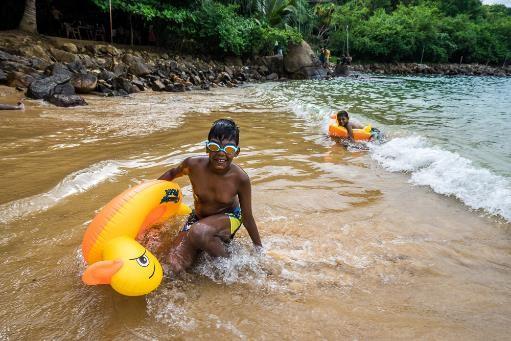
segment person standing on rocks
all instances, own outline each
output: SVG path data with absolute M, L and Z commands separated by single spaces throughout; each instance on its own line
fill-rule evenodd
M 319 59 L 322 66 L 324 66 L 325 60 L 325 49 L 322 47 L 320 50 Z
M 324 67 L 328 68 L 329 66 L 329 62 L 331 53 L 329 49 L 325 48 L 323 49 L 324 57 Z

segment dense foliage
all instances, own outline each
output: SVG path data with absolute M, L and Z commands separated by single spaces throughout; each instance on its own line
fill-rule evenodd
M 360 1 L 347 1 L 335 9 L 331 16 L 332 31 L 327 44 L 338 53 L 346 53 L 346 25 L 348 25 L 349 37 L 349 53 L 357 58 L 382 61 L 398 61 L 459 62 L 463 56 L 463 62 L 473 62 L 502 64 L 507 58 L 511 58 L 511 10 L 501 5 L 485 6 L 478 0 L 425 0 L 421 1 L 365 0 Z
M 180 46 L 184 43 L 190 49 L 199 49 L 205 52 L 234 54 L 239 55 L 264 54 L 271 52 L 277 42 L 284 47 L 289 43 L 301 41 L 302 37 L 298 28 L 301 25 L 290 0 L 268 0 L 248 2 L 232 1 L 213 1 L 209 0 L 195 1 L 147 0 L 112 0 L 112 6 L 114 10 L 119 10 L 134 15 L 139 15 L 149 22 L 156 23 L 155 27 L 160 43 L 170 46 Z M 104 11 L 108 11 L 108 0 L 91 0 Z M 289 25 L 292 21 L 295 25 Z
M 464 62 L 475 62 L 499 64 L 511 58 L 511 10 L 501 5 L 484 5 L 478 0 L 341 0 L 326 2 L 310 2 L 306 0 L 112 0 L 113 9 L 141 17 L 148 23 L 154 23 L 161 44 L 176 46 L 187 42 L 213 53 L 224 53 L 242 55 L 270 53 L 277 41 L 283 48 L 290 42 L 297 42 L 304 38 L 317 47 L 326 45 L 336 55 L 349 54 L 360 60 L 391 61 L 458 62 L 462 57 Z M 108 0 L 91 0 L 104 11 L 108 11 Z

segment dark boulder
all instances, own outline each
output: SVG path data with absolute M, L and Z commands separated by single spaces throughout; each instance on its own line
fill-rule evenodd
M 222 72 L 217 76 L 217 80 L 219 81 L 228 82 L 226 81 L 231 81 L 232 78 L 231 77 L 227 72 Z
M 340 63 L 338 64 L 337 64 L 334 71 L 334 75 L 337 76 L 349 76 L 350 70 L 349 72 L 349 67 L 348 65 L 344 65 Z
M 77 95 L 68 95 L 58 94 L 54 94 L 48 98 L 48 102 L 60 107 L 70 107 L 86 105 L 88 104 L 85 101 L 81 96 Z
M 291 78 L 294 79 L 322 79 L 326 77 L 327 75 L 327 71 L 325 68 L 317 66 L 310 66 L 306 67 L 303 67 L 297 71 L 291 74 Z
M 72 82 L 66 82 L 62 84 L 58 84 L 53 90 L 52 94 L 63 95 L 69 96 L 77 94 L 75 93 L 75 89 L 71 83 Z
M 122 77 L 117 77 L 112 80 L 112 87 L 116 90 L 123 90 L 127 93 L 134 93 L 139 92 L 139 89 L 129 81 L 129 80 Z
M 142 81 L 138 79 L 134 79 L 133 81 L 132 79 L 132 84 L 136 86 L 140 91 L 144 91 L 145 89 L 145 85 L 143 81 L 142 83 Z
M 102 80 L 99 80 L 96 89 L 96 91 L 102 94 L 107 95 L 112 95 L 112 86 L 108 83 Z
M 290 44 L 288 47 L 288 52 L 284 57 L 283 61 L 285 70 L 290 74 L 291 78 L 296 79 L 318 79 L 326 77 L 327 71 L 317 63 L 314 53 L 308 43 L 303 41 L 299 44 Z
M 72 62 L 67 64 L 67 68 L 71 71 L 75 73 L 86 73 L 87 71 L 87 70 L 80 60 L 76 60 Z
M 294 73 L 305 67 L 312 66 L 314 63 L 314 53 L 308 43 L 303 41 L 299 44 L 290 44 L 288 47 L 288 52 L 283 59 L 285 70 L 290 73 Z
M 50 63 L 42 59 L 34 57 L 34 58 L 29 59 L 29 66 L 33 68 L 40 71 L 44 71 L 47 67 L 51 65 Z
M 181 71 L 177 62 L 173 60 L 170 60 L 168 65 L 169 65 L 171 71 L 174 72 L 178 72 L 180 73 Z
M 77 93 L 88 93 L 94 91 L 97 85 L 97 78 L 95 75 L 89 74 L 76 74 L 72 76 L 71 82 Z
M 105 81 L 109 81 L 117 76 L 113 72 L 106 70 L 101 70 L 101 71 L 98 76 L 98 79 L 105 80 Z
M 30 64 L 25 62 L 21 63 L 17 61 L 0 61 L 0 68 L 4 70 L 6 72 L 14 71 L 23 73 L 28 74 L 37 73 L 37 70 L 30 66 Z
M 59 63 L 56 63 L 51 65 L 46 69 L 45 73 L 49 75 L 56 76 L 54 75 L 66 76 L 70 78 L 73 75 L 71 71 L 63 64 Z
M 0 50 L 0 61 L 15 60 L 16 60 L 16 57 L 11 54 L 4 51 Z
M 166 86 L 159 80 L 154 80 L 151 85 L 152 90 L 155 91 L 161 91 L 165 90 Z
M 277 73 L 272 73 L 266 77 L 266 81 L 267 80 L 273 81 L 278 80 L 279 77 Z
M 43 99 L 48 97 L 53 94 L 53 90 L 57 85 L 62 84 L 67 82 L 71 79 L 70 75 L 61 74 L 57 74 L 52 76 L 37 80 L 33 81 L 30 85 L 27 92 L 27 96 L 36 99 Z
M 261 58 L 262 63 L 267 67 L 269 72 L 272 73 L 276 73 L 281 76 L 284 72 L 284 60 L 283 55 L 275 55 L 273 56 L 266 56 Z
M 173 85 L 175 90 L 173 91 L 180 92 L 184 92 L 186 89 L 186 85 L 182 83 L 174 83 Z
M 0 84 L 5 84 L 7 81 L 7 74 L 2 70 L 0 70 Z
M 123 89 L 119 89 L 117 90 L 113 90 L 112 93 L 113 96 L 121 96 L 126 97 L 130 94 Z
M 126 54 L 123 59 L 124 63 L 128 66 L 128 71 L 132 74 L 136 76 L 143 76 L 148 74 L 152 72 L 148 65 L 146 65 L 144 61 L 141 57 L 137 57 L 130 54 Z
M 116 77 L 117 76 L 124 76 L 127 74 L 128 70 L 128 66 L 122 63 L 116 63 L 112 68 L 112 70 Z

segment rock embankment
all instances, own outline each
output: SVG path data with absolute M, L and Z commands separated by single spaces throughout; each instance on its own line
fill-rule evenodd
M 511 64 L 504 67 L 497 67 L 479 64 L 430 64 L 408 63 L 373 63 L 371 64 L 354 64 L 349 67 L 356 71 L 366 73 L 391 74 L 416 74 L 457 75 L 480 76 L 511 76 Z
M 197 57 L 174 55 L 154 49 L 136 49 L 117 47 L 105 43 L 78 41 L 73 42 L 65 39 L 28 35 L 14 31 L 0 34 L 0 83 L 26 91 L 28 98 L 43 99 L 59 106 L 73 106 L 86 104 L 85 100 L 79 95 L 88 93 L 104 96 L 124 96 L 146 90 L 154 91 L 181 92 L 196 89 L 209 89 L 213 87 L 234 87 L 248 81 L 274 80 L 290 78 L 308 77 L 308 74 L 294 76 L 285 70 L 283 56 L 256 58 L 245 63 L 238 57 L 227 58 L 223 61 L 214 60 L 209 57 Z M 303 69 L 298 65 L 298 71 L 302 73 Z
M 177 55 L 155 48 L 143 48 L 118 47 L 101 42 L 83 41 L 71 41 L 66 39 L 24 34 L 18 31 L 0 32 L 0 83 L 25 91 L 28 97 L 36 99 L 43 99 L 58 106 L 87 105 L 81 94 L 94 94 L 104 96 L 124 96 L 142 91 L 179 92 L 216 87 L 235 87 L 245 82 L 269 80 L 270 81 L 292 79 L 321 79 L 336 76 L 348 76 L 351 71 L 386 74 L 429 74 L 511 76 L 511 66 L 501 68 L 475 64 L 426 64 L 407 63 L 338 65 L 334 68 L 323 68 L 309 45 L 304 41 L 298 44 L 289 45 L 285 55 L 263 56 L 243 61 L 238 57 L 226 57 L 222 62 L 207 56 L 197 57 Z

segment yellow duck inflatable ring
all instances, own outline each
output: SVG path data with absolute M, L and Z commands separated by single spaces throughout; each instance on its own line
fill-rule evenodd
M 143 246 L 135 240 L 136 236 L 152 225 L 162 223 L 171 217 L 177 215 L 190 214 L 190 208 L 181 202 L 182 194 L 179 186 L 172 182 L 161 180 L 151 180 L 138 185 L 123 192 L 108 203 L 96 216 L 89 225 L 85 233 L 82 244 L 83 255 L 88 265 L 82 277 L 83 282 L 89 285 L 110 284 L 112 288 L 121 294 L 129 296 L 138 296 L 147 294 L 157 288 L 163 279 L 163 269 L 156 257 Z

